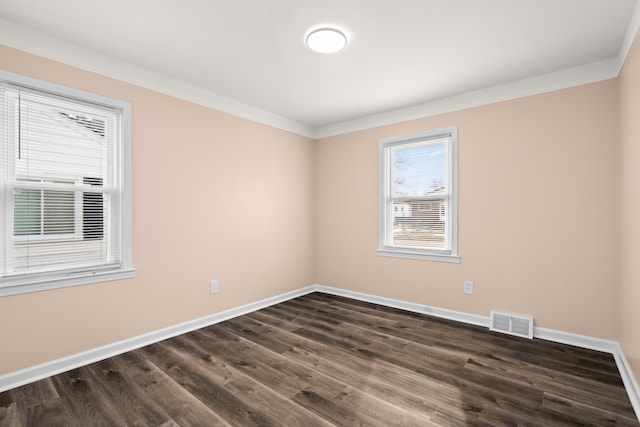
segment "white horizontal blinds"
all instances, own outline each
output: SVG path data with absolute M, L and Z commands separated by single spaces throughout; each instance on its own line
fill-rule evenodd
M 17 178 L 17 185 L 14 189 L 14 236 L 73 235 L 76 227 L 74 219 L 76 205 L 74 191 L 60 191 L 35 189 L 26 187 L 26 183 L 41 183 L 50 181 L 21 178 Z M 73 182 L 51 182 L 55 184 L 73 184 Z M 23 188 L 18 185 L 25 185 Z
M 449 138 L 436 139 L 411 142 L 390 147 L 389 157 L 390 181 L 388 208 L 390 212 L 391 232 L 391 246 L 436 250 L 444 252 L 450 251 L 449 226 L 448 212 L 450 203 Z
M 8 196 L 5 200 L 4 211 L 12 227 L 4 233 L 4 276 L 44 273 L 52 271 L 98 269 L 119 265 L 121 255 L 119 230 L 120 212 L 117 195 L 119 180 L 116 148 L 121 134 L 119 113 L 112 110 L 50 95 L 8 86 L 0 88 L 6 106 L 14 110 L 4 127 L 11 128 L 3 162 L 5 187 Z

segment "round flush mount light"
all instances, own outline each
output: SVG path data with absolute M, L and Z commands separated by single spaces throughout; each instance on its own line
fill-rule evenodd
M 328 54 L 337 52 L 343 49 L 347 43 L 347 38 L 341 31 L 331 28 L 320 28 L 309 33 L 306 39 L 306 43 L 309 48 L 315 52 Z

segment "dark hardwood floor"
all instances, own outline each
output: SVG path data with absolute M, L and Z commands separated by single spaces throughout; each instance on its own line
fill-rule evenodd
M 639 425 L 611 355 L 540 340 L 527 340 L 494 333 L 486 329 L 320 293 L 314 293 L 2 393 L 0 397 L 0 426 L 145 426 L 251 426 L 391 426 L 402 425 L 425 426 L 549 426 L 558 425 L 579 426 Z

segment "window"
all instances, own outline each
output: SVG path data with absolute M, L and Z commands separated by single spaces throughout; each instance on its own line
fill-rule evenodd
M 382 140 L 379 145 L 380 173 L 380 217 L 378 255 L 455 262 L 460 262 L 457 250 L 457 128 L 453 127 L 436 131 Z
M 130 107 L 127 103 L 0 71 L 0 255 L 0 296 L 133 277 L 134 271 L 131 265 L 130 160 Z

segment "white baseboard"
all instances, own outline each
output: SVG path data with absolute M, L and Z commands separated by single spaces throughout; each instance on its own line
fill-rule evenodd
M 537 338 L 558 343 L 571 345 L 583 348 L 614 354 L 618 345 L 615 341 L 608 340 L 582 335 L 565 332 L 544 328 L 534 327 L 534 338 Z
M 0 376 L 0 392 L 4 391 L 83 366 L 167 339 L 236 317 L 282 302 L 316 291 L 314 285 L 304 288 L 214 314 L 135 337 L 86 351 Z
M 4 391 L 129 351 L 236 317 L 276 304 L 317 291 L 325 293 L 410 311 L 488 328 L 490 320 L 488 317 L 378 296 L 320 285 L 313 285 L 307 287 L 180 324 L 56 360 L 0 376 L 0 392 Z M 609 353 L 613 355 L 630 400 L 637 415 L 640 420 L 640 389 L 619 344 L 613 341 L 543 328 L 534 327 L 534 338 L 546 340 Z
M 616 344 L 616 350 L 613 354 L 615 360 L 626 390 L 635 412 L 640 421 L 640 389 L 626 358 L 619 344 Z
M 316 291 L 382 305 L 422 314 L 427 314 L 442 318 L 485 327 L 489 327 L 489 317 L 480 316 L 431 306 L 372 295 L 319 285 L 315 285 L 314 290 Z

